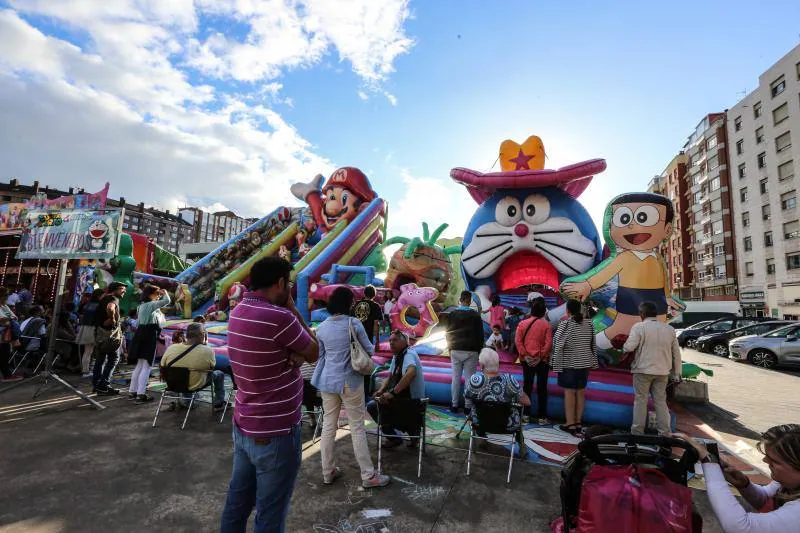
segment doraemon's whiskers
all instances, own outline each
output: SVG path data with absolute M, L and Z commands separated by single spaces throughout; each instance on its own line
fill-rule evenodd
M 541 239 L 537 239 L 537 242 L 549 245 L 569 251 L 586 257 L 594 257 L 595 254 L 586 252 L 566 246 Z
M 577 274 L 581 272 L 563 260 L 553 253 L 537 243 L 535 246 L 542 251 L 548 255 L 552 257 L 573 271 Z
M 565 230 L 557 230 L 533 231 L 534 235 L 549 234 L 573 233 L 574 233 L 575 230 L 571 229 L 567 229 Z
M 502 236 L 509 237 L 513 234 L 510 232 L 506 233 L 498 233 L 484 234 L 480 234 L 476 233 L 474 237 L 491 237 Z
M 462 259 L 462 263 L 473 259 L 479 256 L 503 246 L 511 244 L 512 240 L 508 240 L 481 251 L 471 256 Z
M 513 250 L 513 246 L 509 246 L 501 252 L 495 257 L 488 262 L 475 272 L 476 277 L 482 271 L 494 262 L 498 260 L 503 258 L 507 252 Z

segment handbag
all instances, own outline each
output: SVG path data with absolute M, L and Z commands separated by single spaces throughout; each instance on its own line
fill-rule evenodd
M 96 327 L 96 348 L 99 353 L 107 354 L 116 352 L 120 347 L 122 343 L 122 333 L 121 328 L 118 326 L 111 330 L 107 330 L 101 327 Z
M 351 361 L 351 365 L 354 371 L 365 376 L 370 376 L 377 366 L 372 359 L 370 354 L 364 349 L 355 333 L 352 320 L 349 320 L 349 327 L 350 353 Z

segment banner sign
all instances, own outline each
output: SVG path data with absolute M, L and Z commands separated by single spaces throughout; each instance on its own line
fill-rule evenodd
M 23 203 L 12 203 L 0 204 L 0 234 L 18 233 L 24 228 L 27 221 L 27 212 L 35 210 L 93 209 L 92 210 L 105 209 L 109 187 L 108 182 L 103 189 L 95 193 L 83 193 L 58 197 L 53 199 L 48 199 L 44 193 L 34 196 L 29 200 Z
M 122 228 L 122 210 L 64 210 L 62 211 L 31 211 L 27 213 L 26 228 L 22 234 L 16 257 L 20 259 L 109 259 L 116 255 Z

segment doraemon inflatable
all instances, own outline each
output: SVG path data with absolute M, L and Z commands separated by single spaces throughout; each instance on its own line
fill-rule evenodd
M 594 159 L 555 170 L 543 170 L 544 149 L 540 138 L 533 136 L 520 145 L 508 140 L 503 143 L 500 154 L 501 172 L 485 173 L 458 167 L 451 171 L 451 178 L 462 184 L 480 205 L 470 221 L 463 243 L 462 267 L 467 287 L 479 294 L 485 309 L 487 295 L 499 295 L 504 305 L 525 305 L 527 293 L 533 289 L 545 295 L 552 305 L 557 305 L 559 286 L 564 279 L 587 272 L 601 260 L 602 249 L 599 235 L 588 213 L 577 199 L 589 184 L 594 175 L 603 171 L 606 166 L 604 159 Z

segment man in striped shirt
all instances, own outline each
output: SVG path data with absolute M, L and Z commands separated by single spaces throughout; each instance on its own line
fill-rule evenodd
M 250 272 L 250 290 L 231 313 L 228 328 L 228 352 L 237 387 L 233 430 L 234 446 L 233 473 L 222 518 L 221 533 L 245 533 L 249 514 L 256 506 L 255 533 L 283 532 L 292 492 L 301 461 L 300 425 L 303 382 L 299 367 L 304 362 L 314 363 L 318 357 L 318 343 L 299 315 L 291 295 L 291 264 L 277 257 L 267 257 L 255 263 Z

